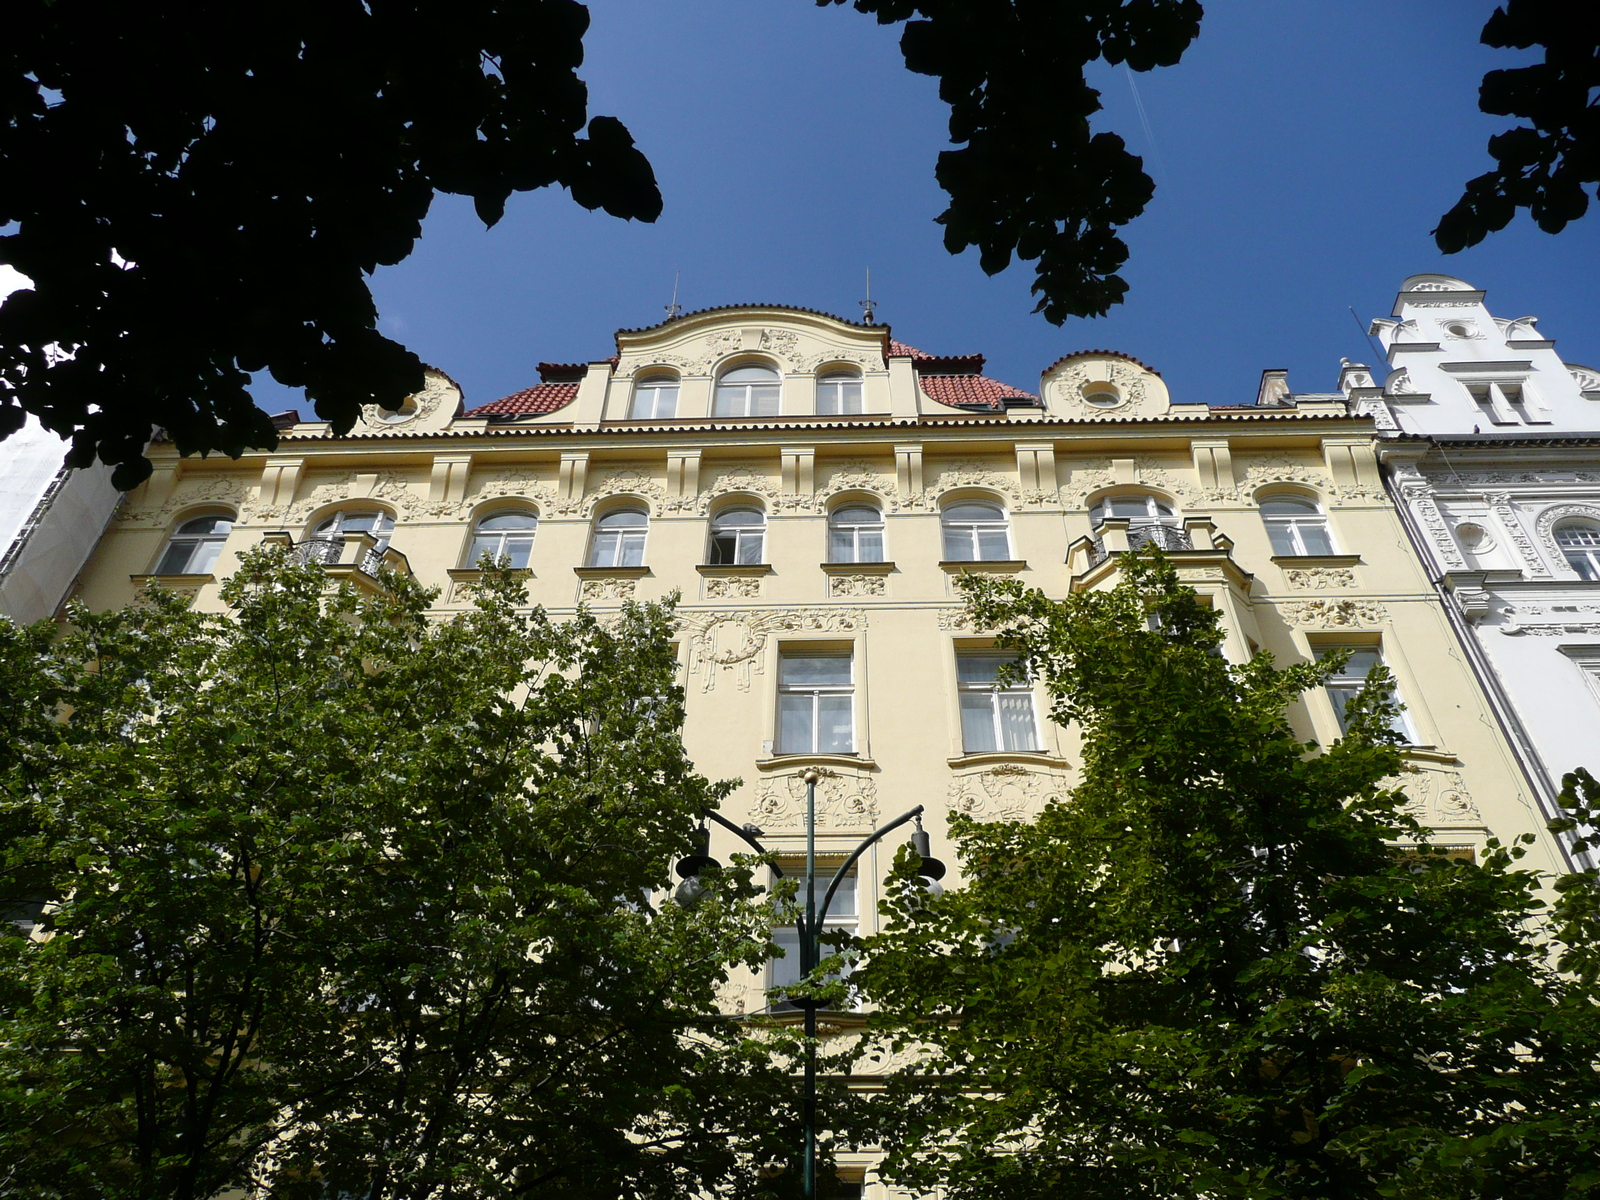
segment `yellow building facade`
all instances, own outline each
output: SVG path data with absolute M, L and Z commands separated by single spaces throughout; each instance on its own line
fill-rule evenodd
M 153 446 L 154 476 L 127 498 L 81 576 L 76 597 L 97 609 L 129 603 L 152 580 L 193 593 L 200 608 L 218 607 L 217 586 L 246 547 L 277 540 L 369 586 L 381 562 L 438 588 L 441 615 L 467 608 L 478 555 L 503 552 L 528 570 L 531 599 L 556 613 L 678 594 L 689 753 L 706 776 L 743 780 L 723 814 L 786 855 L 802 851 L 806 769 L 820 766 L 818 846 L 836 861 L 877 825 L 923 803 L 937 855 L 950 811 L 987 819 L 1026 818 L 1074 783 L 1075 733 L 1049 724 L 1045 696 L 995 686 L 996 657 L 986 631 L 968 626 L 953 583 L 962 571 L 1012 576 L 1055 596 L 1113 583 L 1120 551 L 1155 541 L 1225 616 L 1227 656 L 1239 662 L 1261 649 L 1292 663 L 1340 646 L 1355 650 L 1347 676 L 1295 707 L 1296 730 L 1325 744 L 1339 737 L 1342 703 L 1374 661 L 1391 667 L 1403 702 L 1414 812 L 1448 844 L 1477 849 L 1489 836 L 1537 835 L 1527 865 L 1561 870 L 1556 846 L 1404 533 L 1376 466 L 1372 419 L 1351 414 L 1342 395 L 1287 397 L 1268 380 L 1257 403 L 1221 409 L 1170 396 L 1158 372 L 1124 355 L 1093 350 L 1051 363 L 1033 394 L 983 377 L 981 356 L 936 357 L 895 341 L 887 328 L 779 307 L 726 307 L 617 333 L 615 357 L 588 364 L 541 364 L 541 384 L 474 410 L 442 371 L 396 415 L 371 410 L 348 436 L 286 415 L 279 449 L 229 462 L 179 458 L 169 445 Z M 833 923 L 870 932 L 891 844 L 866 855 Z M 729 1004 L 749 1013 L 765 1007 L 768 979 L 750 978 L 729 992 Z M 711 852 L 724 860 L 741 845 L 716 829 Z

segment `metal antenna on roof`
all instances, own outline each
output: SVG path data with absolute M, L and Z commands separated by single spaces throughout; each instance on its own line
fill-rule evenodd
M 876 304 L 871 298 L 870 287 L 870 266 L 866 270 L 866 298 L 859 303 L 864 311 L 864 324 L 871 325 L 875 323 L 874 315 Z
M 664 308 L 668 320 L 674 319 L 683 311 L 677 301 L 679 282 L 681 272 L 675 272 L 674 286 L 671 303 Z

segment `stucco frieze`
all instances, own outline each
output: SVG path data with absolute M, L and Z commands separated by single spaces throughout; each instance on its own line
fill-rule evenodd
M 1353 570 L 1342 568 L 1291 568 L 1285 569 L 1285 575 L 1290 587 L 1301 590 L 1334 590 L 1356 587 L 1356 579 Z
M 1529 535 L 1512 503 L 1510 493 L 1505 491 L 1485 492 L 1485 502 L 1502 530 L 1518 552 L 1529 575 L 1535 578 L 1549 578 L 1552 574 L 1547 561 L 1539 552 L 1533 540 Z M 1557 553 L 1553 561 L 1562 561 Z M 1549 543 L 1554 550 L 1553 535 Z
M 166 500 L 157 507 L 141 507 L 124 503 L 118 511 L 115 519 L 120 525 L 133 527 L 164 526 L 181 510 L 209 504 L 230 506 L 237 511 L 245 507 L 250 485 L 245 479 L 237 475 L 182 476 Z
M 1109 459 L 1069 461 L 1067 465 L 1067 482 L 1058 489 L 1056 499 L 1066 507 L 1082 509 L 1087 505 L 1088 498 L 1096 492 L 1114 486 L 1118 481 Z M 1195 483 L 1162 461 L 1150 456 L 1139 456 L 1134 459 L 1133 483 L 1165 492 L 1186 505 L 1197 503 L 1203 495 Z
M 1282 606 L 1280 612 L 1294 624 L 1303 627 L 1340 628 L 1367 628 L 1381 625 L 1388 621 L 1389 615 L 1384 605 L 1375 601 L 1351 598 L 1347 599 L 1318 599 L 1293 602 Z
M 866 627 L 866 614 L 859 609 L 827 607 L 807 608 L 679 612 L 678 628 L 688 636 L 690 676 L 699 672 L 702 692 L 712 692 L 722 675 L 730 675 L 739 691 L 750 691 L 753 674 L 764 674 L 768 635 L 779 632 L 849 633 Z
M 831 768 L 817 781 L 815 803 L 817 828 L 833 831 L 870 830 L 875 826 L 879 810 L 876 783 L 869 774 L 845 774 Z M 803 829 L 807 808 L 807 784 L 799 770 L 761 778 L 748 811 L 749 817 L 767 833 Z
M 862 598 L 883 597 L 887 595 L 887 578 L 880 574 L 845 574 L 829 576 L 829 597 L 844 598 Z
M 1466 827 L 1482 828 L 1482 814 L 1466 787 L 1462 772 L 1449 767 L 1409 764 L 1404 775 L 1384 781 L 1387 786 L 1401 790 L 1407 797 L 1405 811 L 1425 827 L 1434 828 Z
M 1037 816 L 1049 802 L 1065 800 L 1068 785 L 1063 775 L 1003 763 L 988 768 L 960 773 L 950 783 L 948 794 L 948 811 L 963 814 L 979 821 L 1022 820 Z

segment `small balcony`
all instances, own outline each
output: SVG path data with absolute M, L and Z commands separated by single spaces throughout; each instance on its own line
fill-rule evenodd
M 1118 571 L 1117 561 L 1125 554 L 1154 546 L 1170 556 L 1182 579 L 1191 584 L 1203 579 L 1225 580 L 1248 596 L 1250 574 L 1241 570 L 1232 558 L 1233 541 L 1218 531 L 1207 515 L 1190 515 L 1178 523 L 1133 522 L 1128 518 L 1108 518 L 1101 523 L 1091 536 L 1078 538 L 1069 549 L 1067 561 L 1072 575 L 1071 589 L 1077 591 L 1113 585 Z
M 1105 526 L 1091 540 L 1091 568 L 1105 561 L 1112 553 L 1135 552 L 1151 545 L 1164 551 L 1186 551 L 1195 549 L 1194 536 L 1186 529 L 1164 524 L 1130 523 L 1124 519 L 1105 523 L 1125 526 L 1121 546 L 1115 545 L 1117 539 L 1114 531 L 1111 536 L 1111 546 L 1104 534 Z
M 379 586 L 380 572 L 386 569 L 408 576 L 412 574 L 406 556 L 391 546 L 381 546 L 368 532 L 333 538 L 308 538 L 297 543 L 288 531 L 268 532 L 262 539 L 265 544 L 282 546 L 288 550 L 290 561 L 298 565 L 315 563 L 321 565 L 332 581 L 350 580 L 370 588 Z

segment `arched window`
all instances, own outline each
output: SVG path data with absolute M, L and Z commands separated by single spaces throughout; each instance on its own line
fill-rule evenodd
M 1315 501 L 1299 496 L 1274 496 L 1261 501 L 1260 510 L 1275 556 L 1292 556 L 1331 555 L 1335 553 L 1326 518 Z
M 195 518 L 185 522 L 174 532 L 158 562 L 154 573 L 158 575 L 210 574 L 231 531 L 234 521 L 232 516 L 213 515 Z
M 830 516 L 830 561 L 836 563 L 863 563 L 884 561 L 884 522 L 882 514 L 875 508 L 863 505 L 852 505 L 836 508 Z
M 304 561 L 330 563 L 338 560 L 346 539 L 368 533 L 376 540 L 376 546 L 359 566 L 370 575 L 375 572 L 378 561 L 388 546 L 394 526 L 393 516 L 384 511 L 347 512 L 341 510 L 324 519 L 313 531 L 311 539 L 304 544 Z
M 1173 508 L 1163 500 L 1147 493 L 1109 497 L 1101 500 L 1092 511 L 1092 521 L 1097 528 L 1109 518 L 1128 519 L 1127 539 L 1129 550 L 1138 550 L 1148 545 L 1154 545 L 1164 550 L 1192 550 L 1192 541 L 1181 528 Z
M 863 413 L 862 380 L 858 373 L 850 371 L 830 371 L 817 378 L 817 397 L 816 412 L 820 415 L 847 415 Z
M 631 419 L 640 420 L 671 418 L 675 416 L 679 387 L 678 379 L 670 375 L 657 374 L 645 377 L 636 383 L 630 415 Z
M 750 365 L 735 368 L 722 375 L 716 386 L 713 415 L 723 417 L 766 416 L 779 415 L 780 383 L 778 373 L 769 367 Z
M 1563 521 L 1555 527 L 1554 534 L 1556 542 L 1568 564 L 1583 580 L 1600 581 L 1600 524 L 1587 521 Z
M 733 508 L 722 511 L 712 520 L 709 565 L 763 564 L 765 521 L 764 513 L 751 508 Z
M 590 555 L 589 565 L 596 567 L 633 567 L 642 565 L 648 517 L 642 509 L 624 508 L 611 511 L 596 521 Z
M 1136 494 L 1103 498 L 1094 508 L 1092 516 L 1095 525 L 1099 525 L 1109 518 L 1127 518 L 1131 526 L 1176 525 L 1175 513 L 1171 506 L 1153 495 L 1145 494 Z
M 1004 561 L 1010 558 L 1006 513 L 998 504 L 978 501 L 969 501 L 947 505 L 942 512 L 944 554 L 946 561 Z
M 537 525 L 537 515 L 526 511 L 504 511 L 480 518 L 475 527 L 466 562 L 467 567 L 477 567 L 485 556 L 493 560 L 509 559 L 511 568 L 524 569 L 528 567 Z

